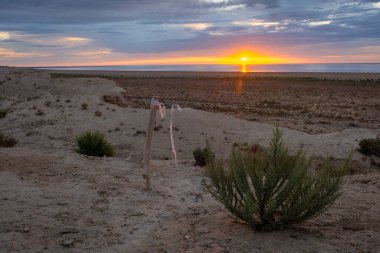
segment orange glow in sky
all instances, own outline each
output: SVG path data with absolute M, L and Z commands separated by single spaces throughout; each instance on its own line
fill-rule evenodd
M 309 63 L 313 63 L 313 59 L 301 58 L 293 57 L 276 52 L 271 51 L 269 48 L 260 48 L 258 46 L 256 50 L 242 49 L 221 49 L 213 52 L 197 51 L 193 51 L 190 53 L 184 51 L 172 53 L 140 54 L 126 54 L 109 50 L 100 50 L 91 52 L 85 51 L 78 51 L 69 58 L 67 58 L 63 61 L 47 64 L 39 63 L 34 60 L 34 64 L 24 64 L 28 66 L 41 66 L 45 65 L 56 66 L 107 66 L 130 65 L 191 65 L 214 64 L 223 64 L 240 66 L 242 72 L 247 72 L 250 66 L 258 64 L 274 64 Z
M 275 53 L 271 52 L 265 52 L 269 50 L 262 49 L 257 51 L 247 50 L 238 50 L 227 53 L 227 56 L 220 57 L 219 64 L 234 64 L 241 65 L 242 62 L 248 65 L 257 64 L 275 64 L 303 62 L 308 62 L 308 60 L 296 58 L 294 58 L 287 56 L 280 56 Z
M 311 62 L 304 59 L 295 58 L 275 56 L 272 54 L 263 54 L 245 50 L 238 50 L 232 53 L 228 52 L 229 51 L 220 53 L 218 52 L 212 55 L 202 55 L 202 53 L 198 53 L 198 55 L 194 56 L 183 56 L 179 57 L 175 55 L 157 55 L 147 58 L 149 57 L 141 55 L 135 57 L 131 56 L 124 60 L 118 60 L 112 61 L 102 62 L 102 64 L 107 65 L 154 65 L 164 64 L 165 65 L 175 65 L 198 64 L 217 64 L 240 65 L 245 64 L 243 65 L 266 64 L 297 63 L 302 62 Z

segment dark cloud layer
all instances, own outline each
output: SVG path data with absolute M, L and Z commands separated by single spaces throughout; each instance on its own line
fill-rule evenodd
M 195 19 L 201 15 L 207 14 L 219 9 L 228 8 L 234 6 L 244 5 L 248 8 L 254 8 L 260 6 L 267 8 L 273 8 L 278 6 L 278 0 L 248 0 L 222 1 L 180 0 L 163 0 L 159 1 L 155 0 L 44 0 L 1 0 L 0 17 L 0 22 L 5 23 L 21 23 L 25 22 L 32 23 L 45 23 L 68 24 L 103 22 L 130 21 L 153 22 L 172 22 L 179 19 Z

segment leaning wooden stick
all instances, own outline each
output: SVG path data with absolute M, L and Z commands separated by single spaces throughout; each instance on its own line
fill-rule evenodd
M 151 165 L 150 167 L 151 161 L 151 152 L 152 138 L 154 129 L 156 114 L 156 110 L 158 109 L 156 103 L 155 104 L 152 98 L 150 105 L 150 113 L 148 129 L 147 134 L 147 138 L 144 157 L 144 168 L 146 173 L 144 176 L 145 181 L 146 185 L 146 190 L 150 190 L 151 186 Z

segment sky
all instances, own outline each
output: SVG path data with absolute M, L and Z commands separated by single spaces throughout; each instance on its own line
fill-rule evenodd
M 303 63 L 380 63 L 380 0 L 199 0 L 4 0 L 0 0 L 0 65 L 17 66 L 94 66 L 117 65 L 196 64 L 239 64 L 243 56 L 249 64 Z

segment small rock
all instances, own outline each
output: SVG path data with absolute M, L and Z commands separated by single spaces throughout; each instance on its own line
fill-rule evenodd
M 201 228 L 199 232 L 199 233 L 204 234 L 206 234 L 210 232 L 208 228 Z
M 343 226 L 342 228 L 345 230 L 357 231 L 364 230 L 364 225 L 352 223 L 353 224 L 348 224 Z
M 371 155 L 370 158 L 372 164 L 380 168 L 380 157 L 374 156 L 376 155 Z
M 45 115 L 45 112 L 43 110 L 39 109 L 38 109 L 36 113 L 34 114 L 40 116 Z
M 94 115 L 98 117 L 102 116 L 102 112 L 98 110 L 96 111 L 95 111 Z
M 72 239 L 68 239 L 66 240 L 65 240 L 62 242 L 61 243 L 62 246 L 65 247 L 69 248 L 73 247 L 74 243 L 74 240 Z
M 146 131 L 144 130 L 137 130 L 135 134 L 132 136 L 136 136 L 141 135 L 146 136 Z
M 130 216 L 141 216 L 146 215 L 142 212 L 133 212 L 135 213 L 131 213 Z
M 227 250 L 224 246 L 219 244 L 220 243 L 214 243 L 209 247 L 211 248 L 211 252 L 219 253 L 223 252 L 227 252 Z
M 79 233 L 79 231 L 77 229 L 73 228 L 66 228 L 62 230 L 58 233 L 63 234 L 68 234 Z
M 27 233 L 31 231 L 30 230 L 28 227 L 24 227 L 23 230 L 23 232 Z
M 161 124 L 157 125 L 154 126 L 154 131 L 157 131 L 161 129 L 162 128 L 163 128 Z

